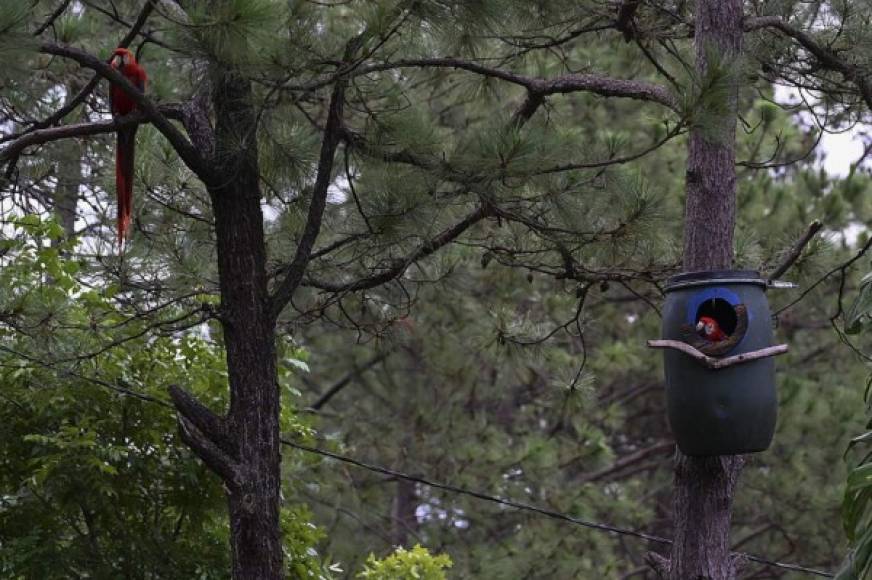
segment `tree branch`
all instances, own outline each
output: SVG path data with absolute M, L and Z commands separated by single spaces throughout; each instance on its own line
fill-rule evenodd
M 766 278 L 773 280 L 784 274 L 799 258 L 802 252 L 805 247 L 823 226 L 819 220 L 815 220 L 809 224 L 805 233 L 792 247 L 790 251 L 783 260 Z
M 331 399 L 352 382 L 352 380 L 382 361 L 389 357 L 390 351 L 386 351 L 376 355 L 359 367 L 356 367 L 344 376 L 333 385 L 308 408 L 317 411 L 326 405 Z
M 316 179 L 309 208 L 305 227 L 294 257 L 285 276 L 271 298 L 270 310 L 273 317 L 278 317 L 284 307 L 290 300 L 293 294 L 302 281 L 304 273 L 311 257 L 315 242 L 319 233 L 326 204 L 328 190 L 331 182 L 335 151 L 340 140 L 344 99 L 344 80 L 336 81 L 331 98 L 320 154 Z
M 387 63 L 379 63 L 359 68 L 354 74 L 358 75 L 398 68 L 451 68 L 463 70 L 484 76 L 503 80 L 524 87 L 533 94 L 543 97 L 554 94 L 563 94 L 575 92 L 591 92 L 602 96 L 629 98 L 657 103 L 665 106 L 674 111 L 678 111 L 678 103 L 675 97 L 666 87 L 644 81 L 618 79 L 596 74 L 570 74 L 550 79 L 543 79 L 531 77 L 505 70 L 485 66 L 474 62 L 453 58 L 424 58 L 422 59 L 405 59 Z
M 301 283 L 305 286 L 331 292 L 349 292 L 377 287 L 402 275 L 411 264 L 432 254 L 455 239 L 471 226 L 488 216 L 493 215 L 493 211 L 488 205 L 482 205 L 459 222 L 435 237 L 421 245 L 404 258 L 393 261 L 393 265 L 381 273 L 346 283 L 337 283 L 307 278 Z
M 612 465 L 604 469 L 586 475 L 581 478 L 583 482 L 593 482 L 603 479 L 612 475 L 653 455 L 663 454 L 668 451 L 671 452 L 675 449 L 675 442 L 671 440 L 667 440 L 657 442 L 652 445 L 620 458 Z
M 773 28 L 794 39 L 813 56 L 822 67 L 840 73 L 848 80 L 857 86 L 864 101 L 871 110 L 872 108 L 872 84 L 863 73 L 861 68 L 839 57 L 835 52 L 819 43 L 810 35 L 803 31 L 793 27 L 781 18 L 776 16 L 745 18 L 744 27 L 747 32 L 764 28 Z
M 722 358 L 708 356 L 691 345 L 680 341 L 663 339 L 665 340 L 647 340 L 647 346 L 651 348 L 678 350 L 698 361 L 709 369 L 716 370 L 739 364 L 786 353 L 789 347 L 785 344 L 776 345 L 745 353 Z
M 53 26 L 54 22 L 60 17 L 67 8 L 71 2 L 71 0 L 63 0 L 43 24 L 38 27 L 33 34 L 35 37 L 40 35 L 51 26 Z
M 195 426 L 201 432 L 227 452 L 233 451 L 227 439 L 227 428 L 225 420 L 202 404 L 192 395 L 183 389 L 175 385 L 171 385 L 168 390 L 172 401 L 178 412 Z
M 233 489 L 239 489 L 243 481 L 242 466 L 214 443 L 183 415 L 179 413 L 178 420 L 180 437 L 211 470 L 219 475 L 227 486 Z
M 151 120 L 143 113 L 137 111 L 120 118 L 89 123 L 81 123 L 41 129 L 25 133 L 5 146 L 0 152 L 0 163 L 6 162 L 20 155 L 23 150 L 29 147 L 63 139 L 88 136 L 97 134 L 112 133 L 123 128 L 148 122 Z M 159 111 L 168 117 L 176 117 L 179 113 L 179 105 L 169 104 L 158 107 Z
M 216 414 L 206 407 L 188 392 L 175 385 L 171 385 L 168 390 L 172 401 L 178 413 L 179 429 L 182 438 L 208 466 L 221 476 L 227 484 L 238 487 L 241 480 L 241 465 L 234 457 L 236 453 L 232 443 L 228 436 L 228 431 L 225 419 Z

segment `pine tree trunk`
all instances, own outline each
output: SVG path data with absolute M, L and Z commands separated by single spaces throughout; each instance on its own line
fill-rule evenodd
M 282 552 L 279 521 L 280 469 L 279 393 L 277 382 L 274 322 L 269 311 L 265 248 L 255 129 L 256 123 L 249 82 L 225 71 L 215 82 L 216 138 L 216 155 L 228 185 L 210 191 L 214 211 L 221 296 L 221 310 L 230 386 L 231 399 L 226 428 L 235 451 L 241 477 L 228 488 L 234 580 L 262 580 L 282 578 Z
M 57 184 L 53 195 L 54 212 L 56 217 L 63 229 L 65 238 L 71 238 L 75 233 L 75 223 L 77 215 L 77 205 L 79 197 L 79 189 L 83 182 L 82 167 L 82 144 L 77 140 L 67 140 L 58 143 L 58 149 Z M 75 78 L 67 88 L 68 98 L 78 93 L 81 89 L 81 83 Z
M 261 205 L 256 132 L 256 113 L 252 99 L 250 82 L 230 71 L 216 66 L 212 78 L 215 119 L 213 160 L 217 175 L 207 186 L 213 207 L 221 303 L 218 316 L 222 326 L 230 389 L 230 408 L 225 416 L 216 415 L 180 387 L 171 387 L 170 394 L 178 411 L 181 437 L 208 467 L 222 478 L 228 496 L 233 579 L 238 580 L 277 580 L 283 577 L 280 519 L 280 402 L 276 368 L 275 320 L 270 308 L 266 270 L 266 253 Z
M 695 127 L 690 134 L 686 186 L 684 266 L 685 271 L 731 268 L 736 208 L 735 135 L 739 74 L 732 74 L 721 117 L 704 119 L 705 127 Z M 733 493 L 743 464 L 742 456 L 731 456 L 702 458 L 685 456 L 679 452 L 676 457 L 673 501 L 675 533 L 667 577 L 674 580 L 702 579 L 723 580 L 736 578 L 736 563 L 730 553 L 730 528 Z M 695 32 L 696 66 L 699 77 L 704 78 L 713 55 L 719 55 L 719 66 L 726 66 L 742 52 L 742 0 L 699 0 L 696 5 Z
M 415 512 L 417 506 L 415 488 L 415 483 L 399 478 L 396 482 L 396 488 L 391 510 L 391 543 L 396 546 L 407 546 L 408 538 L 417 528 L 417 518 Z

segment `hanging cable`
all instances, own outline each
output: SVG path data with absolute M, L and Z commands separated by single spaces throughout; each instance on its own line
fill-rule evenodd
M 418 483 L 429 487 L 467 496 L 520 510 L 534 513 L 580 526 L 616 535 L 629 536 L 664 545 L 672 545 L 671 539 L 639 531 L 586 520 L 545 508 L 491 495 L 445 483 L 441 483 L 361 461 L 325 450 L 301 444 L 285 439 L 281 439 L 281 444 L 303 451 L 323 456 L 374 472 Z M 45 363 L 9 348 L 0 346 L 0 350 L 16 355 L 35 364 L 56 371 L 59 375 L 81 379 L 114 391 L 122 395 L 132 397 L 167 408 L 172 408 L 171 404 L 155 397 L 111 384 L 105 381 L 85 376 Z M 769 566 L 827 578 L 834 578 L 832 573 L 795 564 L 779 562 L 744 552 L 735 553 L 749 561 Z
M 374 472 L 414 482 L 433 488 L 471 497 L 524 511 L 535 513 L 554 519 L 565 521 L 576 525 L 617 535 L 636 537 L 650 542 L 668 545 L 674 543 L 670 539 L 634 530 L 586 520 L 548 509 L 521 502 L 495 496 L 472 490 L 411 475 L 391 469 L 371 464 L 325 450 L 282 439 L 282 444 L 296 449 L 330 458 Z M 779 562 L 744 552 L 737 552 L 736 554 L 750 561 L 769 566 L 832 579 L 832 573 L 795 564 Z

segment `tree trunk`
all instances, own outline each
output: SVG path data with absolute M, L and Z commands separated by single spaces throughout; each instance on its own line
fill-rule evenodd
M 83 180 L 81 167 L 82 163 L 82 149 L 80 143 L 76 140 L 69 140 L 59 143 L 59 159 L 57 171 L 57 183 L 53 197 L 54 211 L 57 219 L 63 229 L 65 238 L 71 238 L 75 233 L 75 226 L 79 189 Z
M 65 238 L 71 238 L 75 233 L 75 223 L 77 215 L 77 204 L 79 197 L 79 189 L 83 182 L 82 167 L 83 148 L 79 140 L 72 139 L 58 143 L 58 149 L 57 184 L 55 188 L 53 199 L 54 211 L 56 217 L 63 229 Z M 70 83 L 68 90 L 68 98 L 64 104 L 68 104 L 70 99 L 82 89 L 81 85 L 77 79 Z
M 279 521 L 280 467 L 279 394 L 277 382 L 274 322 L 270 314 L 265 263 L 266 259 L 257 153 L 255 112 L 251 99 L 250 82 L 224 71 L 215 84 L 216 135 L 216 158 L 228 184 L 210 191 L 215 218 L 221 298 L 221 310 L 230 386 L 231 400 L 226 427 L 237 449 L 241 475 L 237 485 L 228 485 L 234 578 L 238 580 L 282 578 L 282 552 Z
M 718 113 L 701 120 L 704 125 L 693 128 L 690 135 L 686 185 L 687 197 L 685 219 L 684 270 L 730 269 L 732 262 L 736 207 L 735 139 L 738 92 L 738 59 L 742 46 L 742 0 L 699 0 L 696 5 L 695 29 L 696 67 L 699 78 L 704 78 L 712 65 L 709 58 L 718 54 L 717 66 L 728 68 L 727 89 L 723 94 L 723 107 L 716 108 Z M 736 563 L 730 552 L 730 530 L 733 493 L 743 464 L 742 456 L 690 457 L 676 452 L 673 502 L 675 535 L 666 577 L 675 580 L 702 579 L 723 580 L 736 578 Z
M 221 303 L 219 312 L 226 352 L 230 394 L 230 410 L 224 418 L 214 414 L 183 390 L 173 387 L 170 392 L 179 414 L 180 430 L 183 439 L 207 465 L 223 479 L 228 498 L 231 531 L 232 575 L 235 580 L 275 580 L 283 577 L 280 519 L 280 402 L 276 367 L 275 320 L 270 311 L 256 139 L 256 114 L 252 101 L 250 82 L 230 71 L 216 67 L 212 77 L 215 115 L 214 165 L 219 175 L 208 187 L 214 214 Z
M 396 482 L 396 489 L 391 510 L 391 543 L 396 546 L 407 546 L 408 536 L 417 530 L 417 520 L 416 513 L 417 501 L 414 482 L 399 478 Z

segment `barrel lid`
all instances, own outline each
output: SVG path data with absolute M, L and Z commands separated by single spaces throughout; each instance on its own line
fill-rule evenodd
M 666 292 L 690 287 L 707 286 L 722 284 L 756 284 L 765 288 L 767 284 L 758 271 L 752 270 L 707 270 L 681 273 L 668 279 L 665 288 Z

